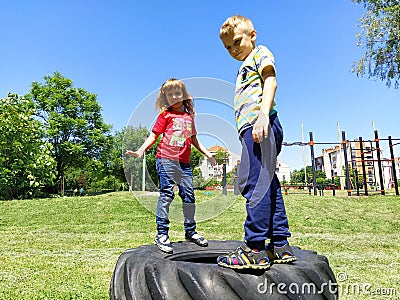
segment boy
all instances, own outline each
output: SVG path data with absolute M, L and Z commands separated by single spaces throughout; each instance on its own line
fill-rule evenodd
M 238 72 L 235 91 L 234 106 L 237 127 L 242 146 L 242 154 L 238 177 L 239 186 L 241 193 L 246 199 L 246 205 L 247 217 L 244 224 L 245 236 L 245 243 L 230 253 L 218 257 L 217 261 L 220 266 L 237 269 L 251 268 L 256 269 L 268 269 L 272 263 L 281 263 L 294 262 L 296 258 L 287 240 L 290 236 L 289 227 L 279 181 L 275 173 L 276 158 L 281 149 L 283 137 L 283 131 L 278 119 L 274 98 L 277 87 L 273 54 L 264 46 L 255 46 L 257 33 L 252 23 L 248 18 L 237 15 L 229 18 L 224 22 L 220 30 L 220 37 L 226 49 L 233 58 L 243 62 Z M 267 239 L 271 240 L 265 245 Z

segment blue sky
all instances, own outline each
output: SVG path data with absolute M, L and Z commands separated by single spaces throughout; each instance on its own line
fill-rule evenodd
M 364 12 L 364 8 L 348 0 L 332 1 L 210 1 L 68 1 L 1 1 L 0 54 L 0 97 L 4 98 L 8 92 L 24 95 L 28 92 L 33 81 L 43 82 L 43 76 L 52 74 L 56 71 L 73 80 L 74 85 L 97 95 L 103 110 L 104 121 L 117 130 L 122 129 L 135 114 L 135 109 L 167 79 L 173 77 L 182 79 L 204 77 L 234 84 L 236 72 L 241 63 L 232 59 L 223 47 L 218 35 L 220 26 L 226 18 L 234 14 L 241 14 L 252 19 L 258 33 L 257 44 L 267 45 L 275 56 L 278 83 L 277 108 L 285 134 L 284 140 L 288 142 L 300 141 L 302 137 L 301 124 L 304 124 L 305 139 L 308 140 L 308 133 L 312 130 L 315 141 L 334 142 L 338 139 L 337 122 L 346 133 L 348 139 L 355 139 L 361 136 L 367 139 L 373 139 L 372 122 L 382 138 L 400 138 L 400 128 L 397 119 L 399 112 L 399 89 L 388 89 L 383 82 L 359 77 L 350 72 L 353 62 L 362 56 L 363 50 L 357 46 L 358 19 Z M 217 115 L 214 119 L 226 119 L 227 124 L 214 127 L 232 126 L 233 118 L 229 109 L 220 109 L 213 101 L 198 103 L 197 112 Z M 301 168 L 303 164 L 301 147 L 284 147 L 279 159 L 291 165 L 292 169 Z M 223 136 L 215 138 L 222 141 L 230 139 L 237 143 L 235 134 L 228 133 L 229 137 Z M 200 135 L 200 139 L 208 147 L 216 141 Z M 199 122 L 198 131 L 207 131 Z M 389 156 L 388 149 L 383 147 L 385 157 Z M 322 145 L 316 149 L 316 154 L 320 154 Z M 395 155 L 399 155 L 400 150 L 395 148 Z

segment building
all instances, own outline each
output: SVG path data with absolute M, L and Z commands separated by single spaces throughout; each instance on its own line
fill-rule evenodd
M 365 170 L 365 177 L 369 188 L 379 188 L 380 180 L 378 157 L 377 151 L 372 142 L 368 141 L 348 141 L 346 151 L 349 170 L 350 174 L 356 174 L 362 179 Z M 343 146 L 339 145 L 326 149 L 322 149 L 322 155 L 314 157 L 316 170 L 321 170 L 325 172 L 327 178 L 340 177 L 341 188 L 345 187 L 346 178 L 345 177 L 345 162 Z M 383 157 L 382 149 L 380 152 L 382 177 L 383 179 L 383 188 L 390 188 L 394 186 L 391 160 Z M 394 161 L 396 162 L 396 174 L 399 174 L 400 166 L 400 158 Z
M 203 160 L 200 166 L 203 178 L 208 179 L 213 177 L 222 182 L 223 169 L 223 165 L 219 164 L 214 166 L 212 166 L 208 159 L 203 159 Z M 231 172 L 238 163 L 240 163 L 240 155 L 233 152 L 218 145 L 216 145 L 208 149 L 214 157 L 219 151 L 227 152 L 228 155 L 226 163 L 226 173 Z
M 290 182 L 291 176 L 291 170 L 290 166 L 278 160 L 277 161 L 276 166 L 276 170 L 275 171 L 280 182 L 282 183 L 286 182 L 286 183 Z
M 211 165 L 208 159 L 203 159 L 203 160 L 200 166 L 203 178 L 208 179 L 213 177 L 217 179 L 218 181 L 222 181 L 223 169 L 223 165 L 219 164 L 214 166 Z M 227 152 L 228 154 L 226 165 L 226 173 L 231 172 L 234 168 L 240 164 L 241 155 L 233 152 L 218 145 L 216 145 L 208 149 L 211 153 L 211 154 L 215 155 L 219 151 Z M 276 172 L 278 177 L 281 182 L 283 181 L 290 182 L 290 175 L 291 171 L 290 166 L 278 160 L 276 166 Z
M 395 158 L 394 163 L 395 161 L 395 167 L 396 177 L 399 181 L 400 179 L 400 157 L 396 157 L 398 158 Z

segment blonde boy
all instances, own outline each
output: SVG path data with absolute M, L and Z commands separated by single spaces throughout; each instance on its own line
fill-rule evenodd
M 275 107 L 275 94 L 277 87 L 274 57 L 267 47 L 261 45 L 256 46 L 257 33 L 251 21 L 245 17 L 237 15 L 229 18 L 224 22 L 220 30 L 220 37 L 226 49 L 233 58 L 242 62 L 237 75 L 234 104 L 237 129 L 242 143 L 242 155 L 238 178 L 239 186 L 241 193 L 246 199 L 246 205 L 247 217 L 244 224 L 245 242 L 235 250 L 230 253 L 218 257 L 218 264 L 225 267 L 237 269 L 251 268 L 258 269 L 268 269 L 272 263 L 285 263 L 295 261 L 296 258 L 287 240 L 290 236 L 289 227 L 279 181 L 275 173 L 276 158 L 282 148 L 283 132 Z M 266 246 L 267 239 L 271 240 Z

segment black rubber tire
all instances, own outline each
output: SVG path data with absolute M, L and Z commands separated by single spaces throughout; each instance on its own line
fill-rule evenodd
M 216 257 L 237 248 L 242 243 L 239 241 L 209 241 L 209 246 L 203 248 L 189 242 L 182 242 L 172 243 L 174 254 L 167 254 L 162 252 L 154 245 L 147 245 L 128 250 L 120 256 L 115 267 L 110 286 L 110 300 L 135 299 L 141 300 L 150 299 L 169 299 L 173 300 L 194 299 L 214 299 L 218 300 L 247 299 L 337 299 L 337 291 L 336 280 L 326 257 L 309 250 L 301 250 L 297 247 L 292 247 L 298 260 L 291 264 L 273 264 L 269 270 L 244 270 L 240 271 L 218 266 L 216 262 Z

